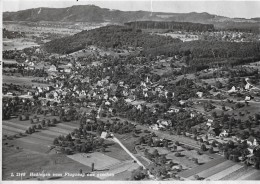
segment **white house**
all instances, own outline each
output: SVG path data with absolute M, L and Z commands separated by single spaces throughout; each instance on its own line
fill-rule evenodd
M 57 67 L 55 65 L 51 65 L 48 71 L 56 72 L 57 71 Z
M 66 73 L 71 73 L 72 69 L 71 71 L 71 68 L 65 68 L 64 71 Z
M 159 128 L 157 124 L 153 124 L 155 125 L 152 125 L 148 128 L 155 130 L 159 130 Z
M 234 85 L 228 92 L 231 93 L 236 92 L 237 91 Z
M 198 92 L 196 93 L 199 98 L 201 98 L 203 96 L 203 92 Z
M 181 100 L 179 101 L 180 105 L 184 105 L 186 102 L 183 100 Z
M 224 130 L 218 135 L 221 137 L 228 137 L 229 134 L 228 134 L 226 130 Z
M 249 90 L 251 86 L 248 82 L 245 86 L 245 89 L 248 90 Z
M 250 96 L 246 96 L 245 99 L 245 101 L 250 101 L 251 99 L 251 97 Z

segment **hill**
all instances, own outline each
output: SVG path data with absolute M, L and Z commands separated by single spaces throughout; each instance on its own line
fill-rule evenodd
M 259 18 L 251 19 L 230 18 L 221 16 L 213 15 L 205 12 L 201 13 L 192 12 L 190 13 L 171 13 L 153 12 L 153 13 L 146 11 L 129 11 L 111 10 L 92 5 L 79 5 L 65 8 L 38 8 L 30 9 L 14 12 L 3 12 L 3 21 L 52 21 L 75 22 L 101 22 L 120 23 L 120 24 L 133 21 L 164 21 L 187 22 L 207 24 L 214 24 L 214 26 L 222 28 L 230 23 L 237 23 L 234 25 L 238 26 L 243 25 L 245 22 L 247 26 L 255 27 L 259 28 Z
M 175 39 L 171 37 L 168 37 L 156 35 L 151 35 L 148 33 L 144 33 L 139 29 L 135 29 L 124 26 L 115 25 L 107 26 L 87 31 L 86 30 L 72 36 L 70 36 L 59 39 L 54 40 L 49 42 L 44 45 L 45 50 L 52 53 L 68 54 L 82 49 L 87 45 L 95 45 L 99 47 L 110 48 L 125 47 L 123 46 L 130 47 L 142 47 L 146 49 L 158 47 L 163 45 L 178 42 L 182 42 L 178 39 Z

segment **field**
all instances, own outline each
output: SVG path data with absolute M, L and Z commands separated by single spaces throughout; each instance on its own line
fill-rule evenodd
M 49 86 L 49 84 L 39 83 L 33 82 L 30 80 L 37 79 L 37 77 L 30 77 L 12 76 L 2 75 L 2 82 L 4 83 L 11 84 L 9 83 L 20 85 L 35 85 L 40 87 L 44 87 Z
M 20 138 L 10 140 L 6 139 L 5 141 L 9 144 L 27 149 L 33 150 L 33 151 L 46 153 L 49 152 L 50 148 L 52 145 L 54 138 L 58 137 L 60 135 L 66 135 L 75 129 L 75 125 L 71 123 L 62 123 L 58 124 L 54 127 L 50 127 L 42 129 L 37 132 L 30 135 L 27 135 L 23 134 L 22 136 L 18 134 L 20 133 L 24 133 L 26 129 L 33 125 L 28 121 L 18 121 L 17 119 L 13 119 L 8 121 L 3 121 L 3 135 L 13 136 L 15 135 Z
M 158 35 L 167 36 L 169 36 L 173 38 L 178 38 L 184 42 L 197 40 L 199 39 L 197 35 L 192 35 L 190 34 L 186 36 L 185 34 L 175 33 L 158 33 Z
M 88 154 L 81 154 L 81 153 L 68 156 L 59 154 L 51 148 L 54 138 L 60 135 L 66 135 L 74 130 L 78 125 L 72 122 L 60 123 L 53 127 L 47 127 L 27 136 L 24 132 L 32 125 L 29 120 L 25 121 L 20 121 L 16 118 L 12 119 L 7 121 L 3 121 L 3 146 L 4 152 L 3 156 L 4 170 L 4 179 L 8 180 L 8 179 L 12 180 L 16 178 L 10 178 L 10 173 L 14 171 L 22 172 L 25 167 L 27 172 L 31 171 L 38 172 L 45 168 L 49 172 L 57 172 L 68 168 L 73 173 L 78 173 L 80 169 L 87 172 L 90 172 L 91 163 L 95 163 L 95 175 L 92 179 L 101 178 L 99 179 L 114 178 L 111 175 L 116 175 L 117 178 L 125 179 L 130 177 L 130 172 L 138 167 L 138 164 L 134 163 L 131 157 L 118 145 L 114 143 L 106 149 L 105 154 L 97 152 Z M 20 163 L 27 159 L 32 159 L 26 163 L 22 164 Z M 63 176 L 63 177 L 57 179 L 71 179 L 73 178 Z M 80 177 L 77 179 L 90 179 L 92 177 Z M 55 116 L 47 116 L 46 119 L 50 119 Z M 23 178 L 27 180 L 32 178 L 27 176 Z M 45 117 L 40 115 L 39 118 L 42 119 Z M 123 172 L 126 175 L 119 175 Z M 59 161 L 60 156 L 63 161 Z M 47 178 L 38 178 L 42 180 Z M 112 142 L 106 141 L 107 144 Z M 68 166 L 70 163 L 72 167 Z M 22 132 L 22 135 L 18 134 Z M 11 170 L 15 167 L 15 170 Z M 106 175 L 108 172 L 110 175 Z
M 17 49 L 18 50 L 22 50 L 22 49 L 31 47 L 36 46 L 40 46 L 32 40 L 18 39 L 14 39 L 16 40 L 12 39 L 13 40 L 6 39 L 7 40 L 3 41 L 3 48 L 4 52 L 6 50 L 13 50 Z
M 120 161 L 116 159 L 105 155 L 106 154 L 98 153 L 87 154 L 83 153 L 79 153 L 77 154 L 69 155 L 68 157 L 74 160 L 87 166 L 91 167 L 91 164 L 94 163 L 95 165 L 95 169 L 99 170 L 103 170 L 110 167 L 111 166 L 120 163 Z
M 30 172 L 49 173 L 61 173 L 66 167 L 66 172 L 75 173 L 79 172 L 80 168 L 84 172 L 88 172 L 92 169 L 89 167 L 74 161 L 64 155 L 58 154 L 53 154 L 49 155 L 37 152 L 37 153 L 24 149 L 20 149 L 18 150 L 13 147 L 9 147 L 3 146 L 3 180 L 26 180 L 30 179 L 37 180 L 43 180 L 51 179 L 51 177 L 30 177 L 29 174 Z M 98 179 L 94 177 L 73 177 L 64 176 L 60 177 L 54 179 L 65 180 L 77 179 L 91 180 Z M 21 177 L 15 176 L 11 178 L 11 173 L 15 173 L 18 172 L 20 173 L 25 172 L 27 176 Z
M 203 165 L 198 166 L 190 170 L 184 171 L 179 174 L 180 176 L 189 180 L 195 180 L 194 176 L 197 175 L 201 178 L 203 178 L 206 180 L 214 180 L 212 181 L 221 180 L 255 180 L 259 179 L 260 173 L 260 171 L 254 169 L 250 167 L 250 168 L 242 164 L 233 162 L 233 161 L 226 160 L 223 158 L 218 158 L 220 159 L 215 159 Z

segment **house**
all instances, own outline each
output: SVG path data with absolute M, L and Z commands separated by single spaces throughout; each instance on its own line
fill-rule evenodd
M 228 137 L 229 134 L 228 134 L 226 130 L 224 130 L 218 135 L 221 137 Z
M 68 67 L 72 67 L 73 65 L 70 61 L 67 65 Z
M 102 132 L 100 137 L 104 139 L 108 138 L 109 136 L 110 135 L 106 132 Z
M 208 122 L 205 124 L 210 127 L 212 126 L 212 123 Z
M 65 68 L 64 71 L 66 73 L 71 73 L 72 71 L 72 69 L 70 68 Z
M 237 92 L 236 88 L 235 87 L 234 85 L 228 92 L 231 93 Z
M 159 126 L 156 124 L 149 126 L 149 128 L 155 130 L 159 130 Z
M 52 72 L 56 72 L 57 71 L 57 67 L 55 65 L 51 65 L 48 71 Z
M 140 103 L 139 106 L 138 104 L 136 108 L 141 111 L 142 109 L 142 107 Z
M 245 101 L 250 101 L 251 99 L 251 97 L 250 96 L 246 96 L 245 99 Z
M 169 111 L 167 112 L 172 113 L 174 112 L 177 113 L 181 110 L 179 109 L 174 107 L 170 107 Z
M 203 96 L 203 92 L 198 92 L 196 93 L 199 98 L 201 98 Z
M 249 90 L 251 86 L 248 82 L 245 86 L 245 89 L 248 90 Z
M 208 119 L 209 124 L 210 123 L 213 123 L 213 120 L 212 119 Z
M 184 105 L 186 102 L 187 101 L 181 100 L 179 101 L 180 105 Z
M 258 146 L 259 144 L 257 139 L 251 136 L 247 139 L 247 144 L 250 146 Z

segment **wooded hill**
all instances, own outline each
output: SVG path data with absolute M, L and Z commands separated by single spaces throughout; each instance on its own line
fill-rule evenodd
M 182 42 L 178 39 L 175 39 L 171 37 L 168 37 L 156 35 L 151 35 L 148 33 L 144 33 L 139 29 L 135 29 L 123 26 L 111 25 L 113 26 L 107 26 L 87 31 L 83 31 L 79 33 L 72 36 L 62 38 L 51 41 L 45 44 L 44 47 L 48 52 L 55 53 L 66 54 L 74 52 L 83 49 L 88 45 L 95 45 L 99 47 L 107 48 L 138 47 L 142 47 L 145 49 L 159 47 L 166 44 Z

